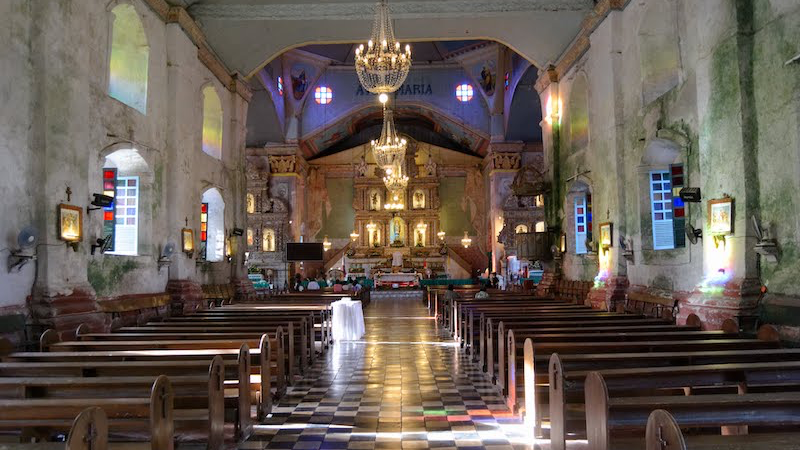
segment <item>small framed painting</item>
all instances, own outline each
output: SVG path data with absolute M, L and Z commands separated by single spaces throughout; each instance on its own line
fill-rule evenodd
M 187 228 L 182 228 L 182 251 L 188 254 L 194 252 L 194 244 L 193 229 Z
M 600 246 L 605 249 L 613 247 L 613 223 L 609 222 L 599 224 L 600 236 Z
M 58 204 L 58 235 L 59 239 L 68 242 L 80 242 L 82 239 L 83 232 L 82 223 L 82 208 L 73 205 L 63 204 Z
M 734 205 L 732 197 L 725 197 L 727 198 L 708 200 L 708 212 L 709 230 L 711 234 L 720 235 L 727 235 L 733 233 L 733 221 Z

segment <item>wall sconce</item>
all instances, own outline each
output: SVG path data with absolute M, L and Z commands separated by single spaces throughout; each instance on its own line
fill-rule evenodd
M 468 237 L 467 231 L 465 231 L 464 234 L 464 238 L 462 238 L 461 242 L 464 248 L 469 248 L 472 242 L 472 239 Z
M 332 243 L 328 240 L 328 236 L 327 235 L 324 237 L 323 244 L 323 248 L 325 252 L 329 251 L 331 249 L 332 245 Z
M 233 238 L 229 237 L 225 239 L 225 257 L 228 263 L 232 262 L 233 252 L 232 239 Z
M 560 126 L 561 122 L 562 100 L 556 96 L 552 95 L 547 99 L 546 106 L 545 117 L 544 119 L 551 127 L 554 123 Z
M 560 234 L 560 241 L 559 245 L 560 251 L 562 254 L 567 252 L 567 237 L 565 233 Z
M 446 234 L 444 231 L 440 231 L 437 233 L 437 237 L 438 237 L 440 241 L 444 241 Z

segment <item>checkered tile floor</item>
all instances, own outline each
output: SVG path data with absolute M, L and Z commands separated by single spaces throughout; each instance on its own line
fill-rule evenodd
M 418 300 L 373 301 L 365 313 L 366 335 L 362 341 L 337 343 L 289 392 L 274 408 L 273 414 L 262 424 L 257 426 L 254 436 L 240 445 L 240 449 L 397 449 L 426 448 L 451 449 L 528 449 L 531 442 L 519 420 L 509 413 L 499 392 L 466 358 L 453 342 L 445 338 Z

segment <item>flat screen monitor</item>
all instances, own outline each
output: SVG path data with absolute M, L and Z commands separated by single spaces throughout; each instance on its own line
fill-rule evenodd
M 287 261 L 323 261 L 324 250 L 322 243 L 287 243 Z

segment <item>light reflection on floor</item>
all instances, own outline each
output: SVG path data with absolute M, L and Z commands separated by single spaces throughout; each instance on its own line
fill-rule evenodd
M 304 379 L 298 381 L 285 398 L 275 405 L 274 412 L 265 423 L 256 427 L 255 435 L 239 448 L 260 450 L 267 448 L 303 449 L 439 448 L 444 449 L 531 449 L 534 442 L 527 427 L 507 409 L 501 393 L 468 360 L 452 341 L 442 336 L 436 322 L 430 318 L 422 302 L 408 299 L 374 300 L 365 313 L 366 336 L 360 341 L 337 343 L 328 353 L 326 358 L 317 362 Z

